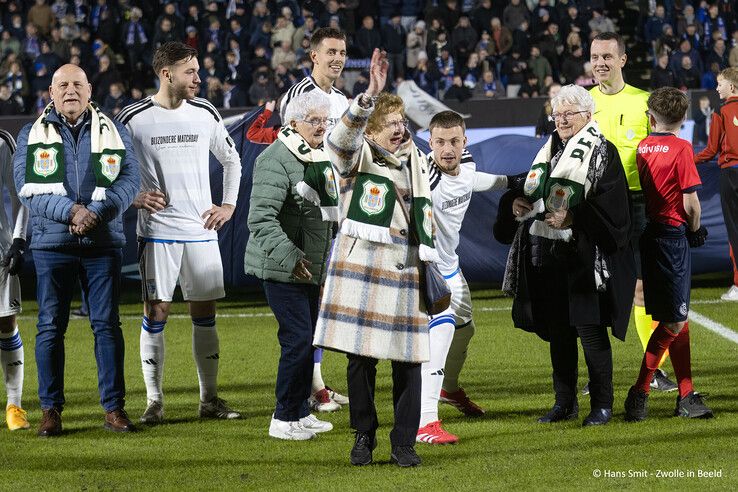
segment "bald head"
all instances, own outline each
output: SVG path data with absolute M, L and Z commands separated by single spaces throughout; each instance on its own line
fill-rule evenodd
M 80 116 L 85 110 L 91 98 L 92 88 L 84 71 L 78 66 L 71 64 L 65 64 L 54 72 L 52 79 L 52 83 L 49 89 L 49 93 L 54 104 L 56 111 L 67 119 L 68 122 L 75 123 Z

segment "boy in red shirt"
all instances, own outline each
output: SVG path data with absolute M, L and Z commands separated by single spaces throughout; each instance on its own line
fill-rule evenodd
M 731 67 L 724 70 L 717 77 L 718 82 L 717 91 L 720 97 L 724 102 L 720 110 L 713 113 L 710 125 L 708 144 L 694 159 L 695 164 L 710 160 L 719 152 L 718 163 L 721 169 L 719 180 L 720 199 L 730 247 L 730 255 L 733 267 L 733 284 L 729 290 L 721 296 L 721 300 L 732 301 L 738 301 L 738 266 L 735 255 L 738 254 L 738 68 Z
M 701 394 L 694 392 L 692 384 L 689 332 L 687 319 L 690 299 L 691 267 L 689 247 L 697 247 L 704 244 L 708 232 L 700 224 L 701 207 L 696 191 L 702 185 L 695 166 L 691 144 L 677 136 L 686 114 L 688 99 L 683 93 L 671 86 L 655 90 L 648 98 L 648 112 L 652 133 L 638 144 L 637 161 L 640 180 L 646 203 L 647 226 L 640 240 L 642 269 L 646 310 L 659 324 L 650 337 L 637 381 L 630 389 L 625 403 L 626 421 L 641 421 L 647 417 L 647 401 L 652 377 L 665 351 L 669 350 L 679 390 L 676 406 L 675 415 L 692 418 L 712 418 L 712 411 L 704 404 Z

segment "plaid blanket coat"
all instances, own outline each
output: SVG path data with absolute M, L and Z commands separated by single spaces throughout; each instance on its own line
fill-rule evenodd
M 313 345 L 323 348 L 375 358 L 409 362 L 423 362 L 429 360 L 428 320 L 419 287 L 419 256 L 416 241 L 410 240 L 411 228 L 402 210 L 396 205 L 390 229 L 393 244 L 385 244 L 358 239 L 339 233 L 336 238 L 330 260 Z M 357 98 L 327 138 L 326 148 L 340 177 L 341 210 L 344 218 L 351 199 L 355 180 L 353 175 L 362 159 L 372 159 L 383 151 L 363 138 L 364 129 L 373 108 L 365 109 L 358 105 Z M 412 195 L 410 173 L 407 165 L 391 168 L 392 178 L 409 215 Z M 412 152 L 418 151 L 411 140 Z M 428 165 L 423 157 L 423 165 Z

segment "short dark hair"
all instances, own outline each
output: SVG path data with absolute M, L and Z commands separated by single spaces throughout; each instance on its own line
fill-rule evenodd
M 465 123 L 463 117 L 457 112 L 450 110 L 446 110 L 438 113 L 433 116 L 429 124 L 429 130 L 432 134 L 433 129 L 437 127 L 444 128 L 451 128 L 459 126 L 465 131 Z
M 152 66 L 158 77 L 159 72 L 164 68 L 169 67 L 183 60 L 188 61 L 192 58 L 197 56 L 197 50 L 181 42 L 167 42 L 157 49 L 153 57 Z
M 619 55 L 625 55 L 625 43 L 622 37 L 618 33 L 610 32 L 603 32 L 594 37 L 593 41 L 608 41 L 613 40 L 617 42 L 618 50 Z
M 664 124 L 671 125 L 681 122 L 685 115 L 689 104 L 687 96 L 681 91 L 673 87 L 662 87 L 652 92 L 649 96 L 647 103 L 649 111 L 657 121 Z
M 320 44 L 324 39 L 337 39 L 342 40 L 346 43 L 346 34 L 338 29 L 328 27 L 324 27 L 316 30 L 312 35 L 310 40 L 310 44 L 311 50 L 316 50 Z

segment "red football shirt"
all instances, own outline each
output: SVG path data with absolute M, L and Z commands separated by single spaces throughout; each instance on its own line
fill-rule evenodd
M 639 143 L 637 151 L 637 163 L 642 189 L 645 197 L 647 218 L 651 221 L 677 226 L 687 223 L 687 216 L 683 204 L 683 194 L 695 191 L 701 187 L 701 181 L 695 165 L 692 144 L 670 133 L 652 133 Z

